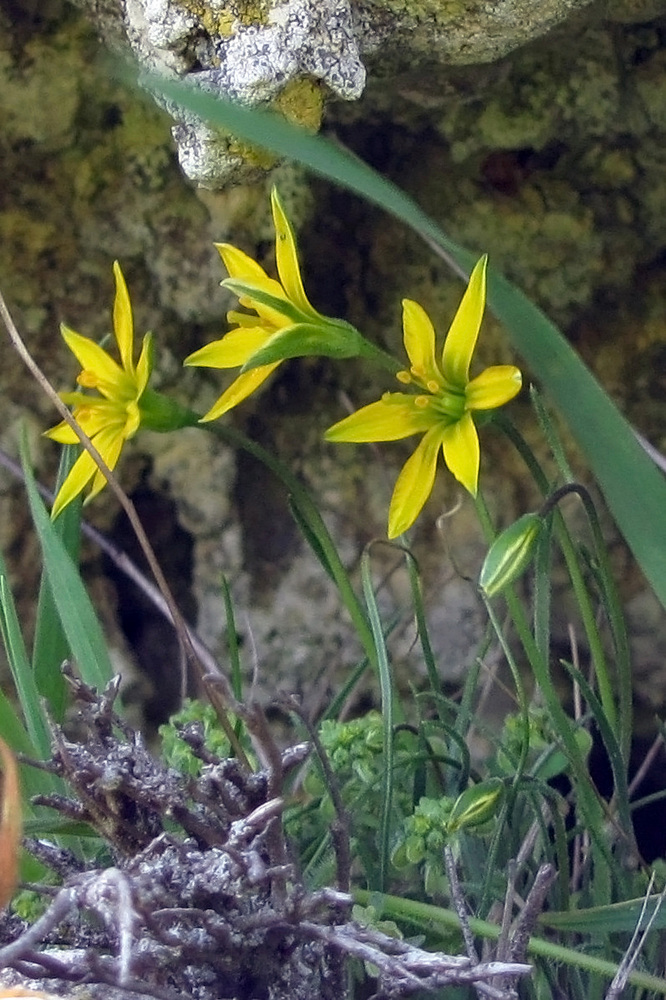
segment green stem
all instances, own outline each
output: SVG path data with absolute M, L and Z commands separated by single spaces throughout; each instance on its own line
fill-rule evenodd
M 200 426 L 227 443 L 243 449 L 271 470 L 284 484 L 304 520 L 317 540 L 318 549 L 325 561 L 324 566 L 330 573 L 339 591 L 369 662 L 377 669 L 377 654 L 371 629 L 360 601 L 353 588 L 328 530 L 316 506 L 306 490 L 295 475 L 282 462 L 261 446 L 228 424 L 206 424 Z
M 373 906 L 377 911 L 378 919 L 386 918 L 398 920 L 403 919 L 428 931 L 438 926 L 443 932 L 460 929 L 460 920 L 455 912 L 429 904 L 393 896 L 380 896 L 368 890 L 353 889 L 353 897 L 362 906 Z M 552 943 L 542 938 L 532 936 L 529 941 L 527 951 L 528 956 L 545 958 L 554 963 L 561 963 L 613 980 L 618 970 L 617 964 L 574 949 Z M 666 996 L 666 979 L 638 971 L 629 973 L 628 982 L 633 986 Z M 501 926 L 469 916 L 468 921 L 472 933 L 488 940 L 498 940 L 501 932 Z
M 380 830 L 379 837 L 380 854 L 379 875 L 379 891 L 383 892 L 387 883 L 390 861 L 391 823 L 393 796 L 393 767 L 395 735 L 394 723 L 397 716 L 402 714 L 395 711 L 397 703 L 391 676 L 386 645 L 372 584 L 369 547 L 366 547 L 361 560 L 361 571 L 363 591 L 368 608 L 371 628 L 375 645 L 378 674 L 380 683 L 383 730 L 383 759 L 384 763 L 382 776 Z
M 394 375 L 404 367 L 391 355 L 371 342 L 360 334 L 361 339 L 359 356 L 388 371 Z
M 576 493 L 583 504 L 593 535 L 596 556 L 598 561 L 603 597 L 616 651 L 619 694 L 619 740 L 624 760 L 628 762 L 632 736 L 632 694 L 630 656 L 627 633 L 618 593 L 614 581 L 607 549 L 596 510 L 589 491 L 582 484 L 571 482 L 559 488 L 547 500 L 542 509 L 554 507 L 562 497 L 572 492 Z M 602 704 L 613 727 L 617 728 L 617 716 L 610 681 L 602 649 L 598 661 L 593 656 Z M 600 648 L 601 642 L 586 587 L 578 570 L 579 585 L 584 591 L 592 628 Z M 568 532 L 564 531 L 559 539 L 563 552 L 565 540 L 571 548 L 571 556 L 574 563 L 578 565 Z
M 504 594 L 513 624 L 528 660 L 554 726 L 565 748 L 576 781 L 580 805 L 591 837 L 606 865 L 612 866 L 612 855 L 603 833 L 603 811 L 596 791 L 588 773 L 587 766 L 578 746 L 573 725 L 562 707 L 556 690 L 551 680 L 548 662 L 540 653 L 528 626 L 524 611 L 513 588 L 508 586 Z M 480 493 L 477 497 L 477 511 L 488 545 L 494 540 L 495 531 Z

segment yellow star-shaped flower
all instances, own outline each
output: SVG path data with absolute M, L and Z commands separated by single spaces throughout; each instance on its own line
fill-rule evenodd
M 436 357 L 435 333 L 431 321 L 422 307 L 412 300 L 403 300 L 404 343 L 410 364 L 409 370 L 397 373 L 398 380 L 417 389 L 417 393 L 386 393 L 381 400 L 367 406 L 332 426 L 326 433 L 326 440 L 338 442 L 368 442 L 398 440 L 420 432 L 424 437 L 403 468 L 395 485 L 389 512 L 388 537 L 393 538 L 401 534 L 413 524 L 432 490 L 440 448 L 449 470 L 473 496 L 477 492 L 480 456 L 478 435 L 472 415 L 474 411 L 493 409 L 509 401 L 519 392 L 522 382 L 521 372 L 515 366 L 492 366 L 470 380 L 469 370 L 485 307 L 487 256 L 477 262 L 445 341 L 440 364 Z
M 74 407 L 73 416 L 88 436 L 110 469 L 114 469 L 118 461 L 124 442 L 134 436 L 141 422 L 140 400 L 147 386 L 152 366 L 152 339 L 149 333 L 144 337 L 138 363 L 133 363 L 134 345 L 132 313 L 128 290 L 117 260 L 113 266 L 116 288 L 113 315 L 114 333 L 120 356 L 120 364 L 95 342 L 62 325 L 61 332 L 66 343 L 83 368 L 76 380 L 83 389 L 96 389 L 101 395 L 96 396 L 81 392 L 60 393 L 62 401 Z M 58 492 L 51 511 L 53 519 L 92 482 L 86 503 L 101 491 L 106 482 L 91 456 L 85 450 L 78 458 Z M 64 421 L 46 432 L 47 437 L 64 444 L 78 444 L 79 440 L 73 429 Z
M 287 330 L 324 328 L 331 324 L 339 325 L 323 316 L 312 307 L 305 293 L 299 269 L 294 233 L 275 189 L 271 193 L 271 204 L 276 236 L 276 259 L 279 281 L 269 277 L 262 267 L 241 250 L 229 244 L 215 244 L 230 276 L 221 283 L 238 294 L 241 307 L 254 310 L 254 314 L 232 311 L 227 314 L 228 322 L 237 324 L 237 328 L 193 353 L 184 360 L 185 366 L 199 366 L 223 369 L 241 367 L 276 334 Z M 221 416 L 246 398 L 265 381 L 279 364 L 279 360 L 241 373 L 201 419 L 209 421 Z

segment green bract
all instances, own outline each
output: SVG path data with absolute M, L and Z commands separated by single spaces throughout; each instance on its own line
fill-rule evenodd
M 525 514 L 499 534 L 491 546 L 484 561 L 479 578 L 479 585 L 487 597 L 491 598 L 498 594 L 517 579 L 527 568 L 532 560 L 537 542 L 544 524 L 542 517 L 536 512 Z
M 496 815 L 504 793 L 504 784 L 500 778 L 491 778 L 466 789 L 458 798 L 454 804 L 447 822 L 447 833 L 452 834 L 464 829 L 468 830 L 481 827 Z

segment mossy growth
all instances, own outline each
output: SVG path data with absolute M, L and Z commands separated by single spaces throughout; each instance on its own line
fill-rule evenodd
M 439 25 L 446 24 L 468 13 L 472 13 L 477 4 L 468 0 L 384 0 L 384 6 L 389 10 L 399 15 L 403 13 L 418 23 L 426 22 L 432 22 Z

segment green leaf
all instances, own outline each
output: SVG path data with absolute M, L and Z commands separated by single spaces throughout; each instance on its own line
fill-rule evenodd
M 36 752 L 36 756 L 45 759 L 50 755 L 50 736 L 32 671 L 25 647 L 13 598 L 9 585 L 4 560 L 0 553 L 0 628 L 14 682 L 26 724 L 27 734 L 32 745 L 27 752 Z M 13 748 L 12 740 L 22 740 L 21 734 L 8 712 L 8 706 L 5 706 L 5 720 L 9 727 L 6 738 Z
M 29 463 L 26 440 L 24 436 L 21 447 L 21 454 L 29 503 L 33 520 L 41 545 L 44 567 L 62 626 L 77 667 L 84 682 L 102 691 L 113 673 L 104 635 L 77 569 L 47 512 L 39 496 Z
M 40 586 L 33 649 L 32 666 L 36 684 L 40 693 L 48 702 L 50 711 L 55 721 L 62 722 L 67 702 L 67 686 L 60 668 L 63 662 L 71 655 L 69 645 L 53 597 L 46 573 L 43 571 Z M 73 563 L 78 563 L 80 544 L 81 497 L 68 504 L 53 525 Z M 62 450 L 55 492 L 60 488 L 80 452 L 78 446 L 66 445 Z
M 562 932 L 587 933 L 593 935 L 626 931 L 633 932 L 637 927 L 640 918 L 640 930 L 645 928 L 660 902 L 660 894 L 652 894 L 646 901 L 643 897 L 609 905 L 564 912 L 544 912 L 539 917 L 539 925 Z M 666 930 L 666 906 L 662 905 L 652 925 L 653 930 Z M 641 911 L 645 905 L 645 910 L 641 918 Z
M 558 406 L 598 480 L 612 514 L 659 599 L 666 607 L 666 539 L 655 534 L 666 508 L 666 481 L 638 443 L 632 430 L 602 388 L 558 330 L 534 304 L 491 268 L 488 275 L 488 306 L 505 325 L 513 343 Z M 450 239 L 409 196 L 350 153 L 319 136 L 313 136 L 269 112 L 248 108 L 186 85 L 154 76 L 146 77 L 149 87 L 209 122 L 224 127 L 238 137 L 303 164 L 311 170 L 364 196 L 413 228 L 445 257 L 456 271 L 468 277 L 477 257 Z
M 231 291 L 240 298 L 254 300 L 246 304 L 256 309 L 255 302 L 274 310 L 294 323 L 302 322 L 304 318 L 310 319 L 287 298 L 271 294 L 253 284 L 234 278 L 226 278 L 220 284 Z M 258 319 L 258 325 L 262 325 L 262 320 Z

